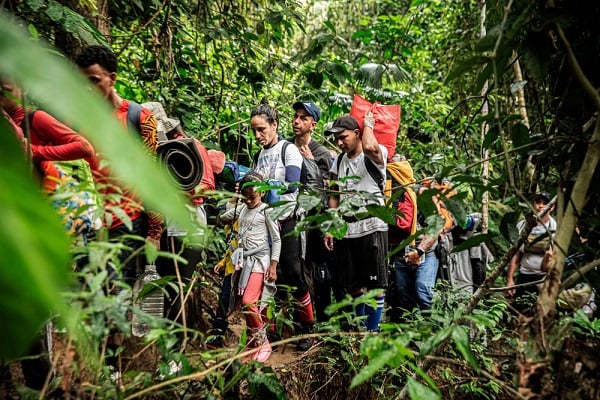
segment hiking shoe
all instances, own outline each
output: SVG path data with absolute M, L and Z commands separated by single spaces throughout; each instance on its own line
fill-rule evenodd
M 267 338 L 270 343 L 272 343 L 280 341 L 283 338 L 276 332 L 267 332 Z M 278 346 L 276 345 L 271 345 L 273 351 L 277 349 Z
M 211 336 L 206 342 L 206 347 L 209 349 L 214 350 L 218 349 L 223 348 L 225 344 L 222 336 Z
M 301 338 L 296 341 L 296 350 L 300 352 L 305 352 L 309 350 L 312 346 L 314 341 L 310 338 Z

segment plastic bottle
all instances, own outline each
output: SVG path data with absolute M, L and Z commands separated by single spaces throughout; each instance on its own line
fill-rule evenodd
M 162 292 L 159 288 L 155 288 L 150 292 L 146 293 L 145 297 L 140 297 L 140 293 L 146 284 L 160 279 L 162 277 L 157 273 L 155 265 L 146 265 L 145 270 L 136 281 L 133 288 L 133 301 L 135 306 L 139 308 L 145 313 L 160 318 L 163 316 L 164 304 L 164 297 Z M 145 336 L 150 330 L 148 323 L 142 320 L 135 312 L 132 317 L 132 323 L 131 327 L 133 335 L 139 337 Z

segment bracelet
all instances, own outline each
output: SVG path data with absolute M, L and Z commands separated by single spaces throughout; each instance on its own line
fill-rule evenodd
M 369 128 L 373 130 L 374 129 L 374 125 L 366 124 L 364 126 L 365 128 Z
M 425 252 L 424 250 L 418 247 L 417 246 L 415 250 L 417 251 L 417 252 L 419 256 L 419 257 L 423 255 Z

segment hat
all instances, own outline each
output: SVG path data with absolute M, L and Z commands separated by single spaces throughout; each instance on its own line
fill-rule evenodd
M 349 115 L 344 115 L 337 118 L 334 122 L 331 128 L 327 129 L 324 134 L 328 135 L 342 132 L 345 130 L 355 130 L 360 129 L 359 125 L 355 118 Z
M 148 102 L 142 104 L 142 107 L 152 112 L 157 120 L 157 132 L 160 134 L 166 134 L 177 128 L 180 124 L 180 120 L 168 118 L 162 104 L 158 102 Z
M 543 199 L 548 203 L 551 201 L 551 197 L 549 193 L 547 192 L 540 192 L 536 194 L 534 198 L 534 202 L 537 202 L 538 200 Z
M 318 107 L 312 102 L 308 101 L 299 101 L 295 103 L 292 106 L 294 110 L 299 110 L 297 109 L 302 108 L 311 116 L 312 116 L 315 122 L 318 122 L 320 118 L 320 111 Z
M 225 164 L 226 158 L 225 154 L 221 151 L 216 150 L 212 149 L 207 150 L 209 161 L 210 159 L 210 164 L 214 174 L 219 174 L 223 171 Z

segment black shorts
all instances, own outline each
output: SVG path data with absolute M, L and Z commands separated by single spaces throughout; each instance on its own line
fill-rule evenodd
M 336 242 L 334 246 L 336 258 L 336 276 L 337 284 L 344 288 L 358 288 L 365 287 L 369 289 L 380 288 L 386 288 L 388 285 L 388 271 L 386 258 L 388 245 L 387 240 L 387 232 L 381 232 L 377 231 L 362 237 L 356 238 L 346 238 Z

